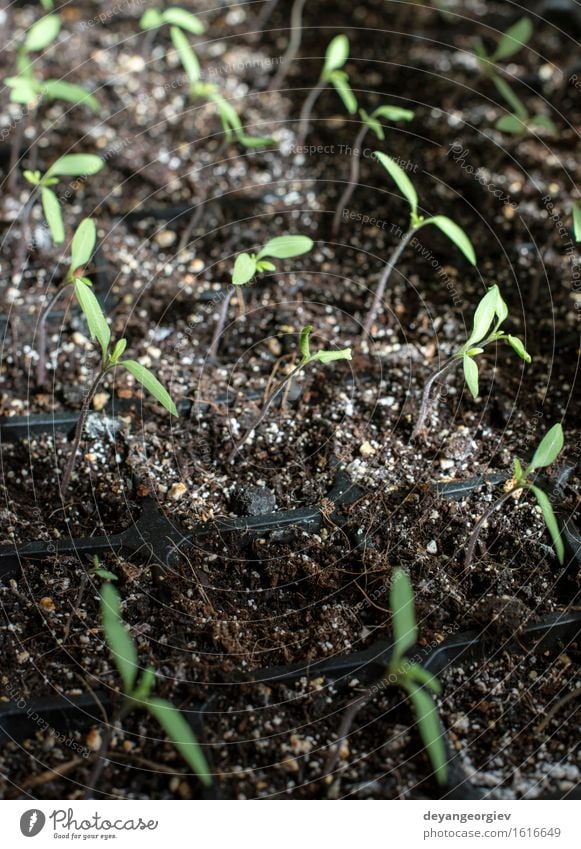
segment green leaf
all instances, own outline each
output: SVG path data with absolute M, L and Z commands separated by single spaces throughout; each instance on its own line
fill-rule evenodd
M 509 105 L 516 118 L 520 118 L 522 122 L 528 121 L 528 112 L 525 106 L 514 92 L 506 80 L 495 73 L 492 78 L 495 86 L 501 95 Z
M 146 703 L 146 707 L 151 714 L 159 723 L 166 733 L 172 743 L 205 786 L 211 786 L 212 782 L 208 765 L 192 730 L 181 713 L 170 702 L 157 698 L 149 698 Z
M 407 669 L 407 677 L 415 681 L 416 683 L 427 686 L 431 691 L 437 695 L 440 695 L 442 689 L 439 680 L 431 673 L 418 664 L 416 663 L 411 663 Z
M 179 415 L 175 404 L 167 391 L 157 378 L 145 367 L 139 363 L 133 360 L 120 361 L 119 365 L 124 366 L 144 387 L 148 392 L 154 396 L 159 403 L 173 415 L 177 417 Z
M 275 271 L 276 267 L 271 261 L 263 260 L 256 263 L 256 269 L 258 272 L 271 271 Z
M 305 254 L 312 249 L 314 244 L 312 240 L 308 237 L 300 235 L 286 235 L 284 236 L 276 237 L 268 241 L 257 255 L 258 261 L 264 257 L 270 257 L 281 259 L 294 257 Z
M 102 158 L 93 154 L 70 154 L 62 157 L 55 161 L 50 167 L 46 173 L 45 177 L 54 176 L 72 176 L 76 177 L 93 175 L 97 173 L 102 169 L 104 162 Z
M 58 15 L 47 15 L 32 25 L 26 34 L 23 47 L 26 52 L 36 52 L 44 50 L 47 47 L 57 38 L 61 28 L 61 21 Z
M 27 181 L 31 184 L 36 186 L 40 185 L 41 181 L 41 176 L 42 176 L 40 171 L 36 171 L 24 170 L 23 175 Z
M 492 325 L 496 314 L 498 291 L 498 285 L 493 285 L 479 303 L 474 313 L 473 326 L 472 331 L 464 347 L 465 351 L 475 344 L 482 341 L 487 336 Z
M 71 258 L 70 271 L 73 272 L 87 265 L 92 255 L 96 241 L 96 228 L 94 220 L 90 218 L 86 218 L 78 226 L 73 237 L 71 247 Z
M 110 359 L 111 363 L 115 365 L 126 349 L 127 345 L 127 340 L 124 338 L 117 341 L 111 354 Z
M 10 96 L 10 101 L 14 103 L 24 104 L 28 105 L 35 101 L 39 96 L 38 89 L 34 82 L 21 77 L 8 77 L 3 82 L 11 89 Z
M 573 213 L 573 225 L 574 235 L 576 242 L 581 242 L 581 202 L 578 201 L 573 204 L 572 215 Z
M 383 118 L 392 122 L 403 121 L 412 121 L 416 114 L 410 110 L 395 106 L 384 105 L 379 107 L 373 111 L 371 117 L 376 118 Z
M 449 218 L 445 216 L 439 215 L 425 220 L 422 226 L 432 224 L 441 230 L 459 249 L 474 267 L 477 263 L 475 252 L 471 242 L 464 230 Z
M 470 357 L 464 354 L 463 361 L 463 366 L 465 379 L 469 389 L 474 399 L 478 398 L 479 390 L 479 382 L 478 367 L 475 361 Z
M 267 147 L 271 147 L 278 144 L 276 140 L 272 138 L 266 137 L 249 136 L 243 133 L 237 132 L 236 134 L 238 142 L 244 147 L 248 149 L 255 149 Z
M 530 471 L 549 466 L 553 463 L 563 448 L 564 442 L 564 436 L 561 424 L 556 422 L 550 429 L 541 441 L 535 452 L 529 468 Z
M 303 360 L 306 361 L 310 360 L 311 355 L 310 352 L 310 344 L 309 337 L 313 330 L 313 327 L 309 325 L 303 328 L 300 333 L 299 340 L 299 351 Z
M 202 35 L 205 31 L 205 27 L 199 18 L 187 10 L 177 7 L 170 7 L 164 11 L 161 15 L 162 22 L 168 24 L 173 25 L 189 32 L 195 35 Z
M 432 765 L 436 779 L 441 786 L 447 785 L 447 762 L 446 749 L 438 717 L 437 710 L 431 695 L 410 680 L 400 682 L 408 693 L 414 709 L 420 735 Z
M 509 133 L 515 135 L 519 135 L 524 134 L 527 130 L 526 124 L 525 124 L 517 117 L 513 115 L 505 115 L 496 121 L 495 126 L 499 131 Z
M 232 281 L 233 285 L 243 285 L 249 282 L 256 274 L 256 258 L 247 253 L 243 253 L 237 256 L 232 273 Z
M 101 348 L 103 361 L 104 363 L 107 359 L 110 340 L 110 330 L 106 318 L 96 297 L 90 287 L 80 278 L 76 278 L 74 282 L 74 290 L 75 296 L 85 316 L 88 326 L 90 335 L 93 340 L 97 340 Z
M 550 501 L 545 492 L 537 486 L 530 486 L 542 511 L 545 523 L 552 539 L 559 562 L 563 565 L 565 557 L 565 550 L 559 527 Z
M 77 104 L 86 106 L 98 113 L 100 105 L 98 100 L 81 86 L 58 80 L 48 80 L 42 84 L 41 89 L 42 93 L 47 97 L 51 99 L 58 99 Z
M 180 61 L 190 82 L 195 83 L 199 80 L 201 71 L 199 62 L 194 52 L 182 30 L 175 26 L 170 27 L 170 34 L 173 45 L 178 55 Z
M 548 132 L 553 135 L 557 135 L 557 128 L 554 122 L 549 118 L 545 116 L 541 115 L 535 115 L 530 118 L 529 122 L 530 126 L 535 127 L 540 127 L 544 129 Z
M 526 350 L 521 340 L 517 337 L 510 335 L 505 336 L 507 342 L 512 348 L 519 357 L 527 363 L 530 363 L 532 359 L 530 355 Z
M 392 615 L 392 625 L 394 644 L 391 664 L 398 664 L 408 650 L 417 643 L 418 636 L 414 605 L 412 586 L 408 576 L 403 570 L 398 568 L 394 572 L 392 579 L 390 591 L 390 608 Z
M 139 702 L 144 702 L 149 698 L 155 682 L 155 670 L 151 667 L 147 667 L 143 672 L 141 677 L 132 693 L 132 699 Z M 142 705 L 143 707 L 147 707 L 147 705 Z
M 122 620 L 121 611 L 121 599 L 115 587 L 109 583 L 105 583 L 101 589 L 101 611 L 103 627 L 106 641 L 112 654 L 124 687 L 125 694 L 130 695 L 134 686 L 138 671 L 138 660 L 136 647 Z
M 523 481 L 524 474 L 522 466 L 518 458 L 514 458 L 513 463 L 514 472 L 514 476 L 517 482 Z
M 418 197 L 416 191 L 407 175 L 395 161 L 389 156 L 378 151 L 374 151 L 374 155 L 395 182 L 399 190 L 409 203 L 412 215 L 417 216 Z
M 315 354 L 311 356 L 311 362 L 316 361 L 326 364 L 341 360 L 352 360 L 352 349 L 350 348 L 343 349 L 332 351 L 319 351 Z
M 382 126 L 380 122 L 374 118 L 368 115 L 364 110 L 360 110 L 360 114 L 364 122 L 380 141 L 383 141 L 385 138 L 385 133 Z
M 333 38 L 326 49 L 323 73 L 324 78 L 328 79 L 332 72 L 342 67 L 345 63 L 349 55 L 349 40 L 343 33 Z
M 506 303 L 502 297 L 499 290 L 497 285 L 497 294 L 495 312 L 497 319 L 496 327 L 498 328 L 506 319 L 508 316 L 508 307 Z
M 59 201 L 55 193 L 50 188 L 41 187 L 41 200 L 45 217 L 51 233 L 53 240 L 57 245 L 63 243 L 65 234 L 61 209 Z
M 143 14 L 139 22 L 140 28 L 147 30 L 156 29 L 163 25 L 162 14 L 156 9 L 148 9 Z
M 342 71 L 334 71 L 330 78 L 330 81 L 335 88 L 349 114 L 354 115 L 357 111 L 357 100 L 351 88 L 347 74 Z
M 525 16 L 507 30 L 502 36 L 491 58 L 495 62 L 506 59 L 514 55 L 524 46 L 529 42 L 533 32 L 533 25 L 531 19 Z

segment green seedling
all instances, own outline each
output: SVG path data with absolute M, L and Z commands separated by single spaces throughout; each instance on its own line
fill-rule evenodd
M 396 106 L 385 105 L 377 107 L 373 112 L 368 113 L 363 109 L 358 110 L 362 124 L 351 151 L 351 168 L 349 181 L 341 197 L 334 216 L 332 231 L 334 236 L 338 234 L 343 214 L 355 190 L 359 183 L 361 155 L 363 146 L 367 133 L 371 132 L 381 141 L 385 141 L 385 133 L 382 121 L 398 122 L 403 121 L 409 122 L 415 117 L 415 112 Z
M 208 764 L 192 730 L 182 713 L 169 701 L 152 695 L 156 677 L 154 667 L 147 667 L 142 671 L 139 665 L 137 648 L 123 621 L 120 595 L 112 583 L 107 582 L 102 585 L 100 596 L 103 632 L 122 684 L 123 701 L 112 724 L 119 723 L 134 710 L 145 710 L 161 727 L 175 748 L 204 785 L 209 788 L 213 783 Z M 108 736 L 102 749 L 102 758 L 106 755 Z
M 513 462 L 514 476 L 505 486 L 505 493 L 491 505 L 480 518 L 473 530 L 466 549 L 465 564 L 467 569 L 471 567 L 478 538 L 483 526 L 490 518 L 495 510 L 516 494 L 523 491 L 532 493 L 535 497 L 540 508 L 547 528 L 551 537 L 558 560 L 563 565 L 565 556 L 565 550 L 558 523 L 549 498 L 545 492 L 535 481 L 535 475 L 538 471 L 551 465 L 557 458 L 562 450 L 564 443 L 564 437 L 561 424 L 557 423 L 548 431 L 539 444 L 529 465 L 524 468 L 519 460 L 515 458 Z
M 62 244 L 65 236 L 64 225 L 60 201 L 52 187 L 56 185 L 62 177 L 84 178 L 96 174 L 102 169 L 104 162 L 101 157 L 91 154 L 70 154 L 62 157 L 55 161 L 43 175 L 39 170 L 34 171 L 24 170 L 24 177 L 34 188 L 25 208 L 26 212 L 23 216 L 28 224 L 30 212 L 38 194 L 40 194 L 43 210 L 50 233 L 55 244 Z
M 290 66 L 297 56 L 301 47 L 303 32 L 303 11 L 307 0 L 294 0 L 292 5 L 290 14 L 289 41 L 285 52 L 280 61 L 278 70 L 268 87 L 268 91 L 279 90 L 288 72 Z M 262 26 L 260 31 L 264 31 Z
M 55 305 L 64 293 L 68 292 L 72 294 L 75 284 L 78 280 L 82 285 L 92 286 L 91 282 L 86 276 L 86 267 L 90 262 L 96 244 L 96 229 L 94 219 L 87 218 L 82 221 L 76 230 L 71 243 L 71 259 L 64 283 L 59 288 L 42 312 L 38 324 L 37 347 L 38 356 L 37 367 L 37 384 L 39 388 L 44 388 L 46 380 L 46 322 Z
M 312 353 L 310 347 L 310 335 L 313 330 L 312 326 L 307 326 L 300 331 L 298 346 L 300 359 L 298 364 L 269 393 L 258 416 L 252 425 L 235 445 L 228 458 L 229 462 L 233 462 L 237 454 L 253 433 L 265 419 L 274 402 L 281 397 L 296 375 L 306 367 L 315 363 L 320 363 L 326 365 L 339 361 L 352 359 L 352 353 L 351 348 L 332 350 L 322 350 Z
M 212 342 L 208 354 L 209 358 L 214 359 L 217 354 L 225 323 L 229 304 L 233 294 L 237 292 L 239 300 L 243 304 L 241 287 L 250 282 L 257 274 L 276 270 L 276 266 L 269 260 L 274 259 L 287 259 L 302 255 L 310 251 L 313 246 L 313 241 L 308 237 L 300 235 L 286 235 L 270 239 L 258 253 L 242 253 L 237 256 L 232 272 L 231 281 L 234 287 L 223 299 Z
M 410 217 L 407 231 L 403 235 L 387 263 L 377 286 L 372 304 L 366 316 L 363 327 L 363 334 L 369 334 L 382 302 L 387 284 L 396 265 L 403 251 L 419 230 L 429 225 L 434 225 L 455 245 L 472 265 L 476 265 L 476 256 L 471 242 L 464 230 L 448 217 L 443 215 L 438 215 L 425 218 L 418 211 L 419 202 L 417 193 L 411 181 L 404 170 L 390 157 L 376 150 L 374 156 L 394 181 L 399 191 L 408 202 L 410 209 Z
M 526 107 L 515 93 L 502 74 L 499 62 L 510 59 L 524 47 L 530 40 L 533 34 L 533 25 L 531 19 L 525 16 L 508 29 L 500 38 L 493 53 L 488 55 L 480 38 L 474 42 L 474 48 L 481 70 L 493 83 L 500 94 L 510 107 L 510 113 L 499 118 L 495 125 L 497 129 L 515 136 L 521 136 L 537 128 L 542 128 L 554 135 L 557 131 L 555 124 L 548 117 L 541 115 L 530 115 Z
M 390 607 L 392 615 L 393 648 L 389 666 L 387 680 L 402 689 L 411 701 L 418 725 L 418 729 L 433 768 L 435 777 L 442 787 L 447 784 L 447 757 L 443 734 L 434 699 L 441 691 L 440 682 L 419 664 L 407 658 L 407 653 L 417 644 L 418 635 L 412 586 L 407 574 L 402 569 L 396 569 L 393 575 L 390 592 Z
M 427 381 L 424 388 L 419 415 L 412 434 L 413 439 L 425 430 L 425 425 L 430 406 L 431 393 L 435 383 L 453 367 L 462 364 L 465 381 L 474 399 L 479 396 L 479 374 L 476 360 L 489 345 L 499 342 L 506 342 L 524 362 L 530 363 L 531 359 L 520 338 L 504 332 L 500 327 L 508 317 L 508 307 L 501 295 L 498 287 L 495 283 L 479 303 L 474 314 L 472 330 L 467 340 Z
M 356 113 L 358 104 L 349 82 L 349 78 L 343 68 L 349 56 L 349 41 L 346 35 L 341 34 L 332 39 L 327 48 L 322 72 L 317 84 L 310 92 L 301 110 L 297 140 L 299 145 L 303 144 L 308 134 L 312 112 L 317 101 L 323 91 L 330 86 L 334 87 L 342 101 L 347 111 L 351 116 Z
M 573 225 L 573 229 L 574 237 L 576 242 L 581 242 L 581 202 L 578 201 L 573 204 L 572 211 Z
M 217 85 L 203 81 L 200 61 L 190 43 L 188 35 L 202 35 L 205 31 L 205 27 L 199 18 L 188 11 L 177 7 L 171 7 L 163 11 L 152 9 L 146 11 L 140 21 L 140 26 L 152 35 L 161 27 L 169 24 L 172 43 L 187 78 L 191 96 L 195 99 L 201 99 L 214 106 L 218 114 L 224 134 L 225 142 L 229 144 L 236 141 L 248 150 L 275 144 L 274 139 L 250 136 L 245 131 L 241 120 L 235 109 L 221 93 Z
M 91 280 L 82 276 L 75 276 L 73 283 L 74 293 L 87 322 L 91 339 L 98 343 L 101 355 L 101 360 L 83 402 L 76 428 L 72 447 L 61 483 L 62 492 L 65 493 L 69 486 L 87 416 L 93 399 L 100 385 L 109 372 L 119 367 L 126 369 L 170 414 L 177 417 L 178 413 L 176 406 L 168 392 L 150 370 L 135 360 L 121 358 L 127 346 L 127 340 L 123 338 L 112 344 L 110 331 L 107 320 L 97 299 L 91 288 Z

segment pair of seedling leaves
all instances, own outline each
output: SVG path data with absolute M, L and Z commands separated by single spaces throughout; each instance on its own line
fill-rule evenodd
M 96 563 L 93 574 L 106 580 L 101 589 L 101 612 L 104 635 L 116 665 L 123 687 L 125 701 L 120 713 L 123 717 L 135 709 L 144 709 L 159 723 L 177 750 L 206 787 L 212 784 L 211 774 L 207 762 L 191 728 L 180 711 L 169 701 L 151 695 L 155 682 L 155 670 L 151 667 L 145 668 L 139 677 L 140 669 L 136 645 L 126 628 L 122 618 L 120 595 L 111 582 L 117 579 L 115 575 L 103 569 Z
M 170 37 L 174 48 L 188 79 L 191 93 L 193 97 L 207 100 L 215 105 L 219 115 L 226 141 L 230 143 L 236 139 L 244 147 L 249 149 L 270 146 L 276 143 L 273 139 L 261 137 L 253 137 L 246 134 L 237 112 L 220 92 L 219 87 L 214 84 L 203 81 L 200 63 L 196 54 L 189 42 L 187 34 L 202 35 L 205 31 L 205 26 L 197 16 L 186 10 L 179 7 L 171 7 L 161 11 L 149 8 L 140 19 L 140 28 L 150 31 L 166 26 L 170 26 Z
M 84 104 L 97 113 L 100 107 L 99 101 L 81 86 L 61 80 L 40 80 L 35 75 L 31 54 L 43 51 L 55 41 L 61 29 L 61 20 L 57 14 L 48 14 L 35 23 L 27 32 L 23 43 L 18 52 L 17 59 L 18 75 L 4 79 L 5 84 L 11 89 L 10 101 L 30 106 L 42 98 L 63 100 L 75 104 Z
M 70 154 L 60 158 L 43 174 L 39 171 L 23 171 L 25 179 L 39 190 L 44 213 L 51 235 L 55 244 L 62 244 L 65 237 L 64 225 L 60 202 L 58 197 L 52 188 L 63 177 L 85 178 L 99 172 L 103 166 L 104 162 L 99 156 L 92 154 Z
M 178 411 L 168 392 L 153 374 L 145 367 L 135 360 L 121 359 L 127 345 L 127 340 L 123 338 L 111 346 L 111 333 L 105 316 L 93 291 L 91 280 L 84 275 L 84 271 L 90 260 L 96 243 L 96 229 L 93 219 L 84 219 L 75 232 L 71 245 L 71 261 L 67 276 L 66 285 L 72 285 L 77 300 L 85 316 L 91 337 L 99 343 L 101 350 L 101 375 L 118 366 L 123 367 L 174 416 L 178 417 Z
M 540 127 L 555 135 L 557 131 L 556 126 L 550 119 L 543 115 L 530 115 L 526 107 L 497 69 L 497 63 L 512 57 L 528 43 L 533 33 L 533 25 L 531 19 L 525 16 L 508 29 L 501 37 L 493 53 L 488 55 L 481 40 L 477 39 L 474 43 L 474 48 L 482 71 L 490 78 L 501 95 L 511 107 L 512 114 L 502 116 L 497 120 L 495 125 L 498 130 L 519 136 L 525 134 L 528 130 Z

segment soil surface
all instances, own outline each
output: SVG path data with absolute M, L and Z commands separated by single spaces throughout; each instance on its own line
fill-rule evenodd
M 183 0 L 209 28 L 195 45 L 207 78 L 220 84 L 251 135 L 271 136 L 277 145 L 252 151 L 226 142 L 213 109 L 190 99 L 166 31 L 149 43 L 130 4 L 103 26 L 96 18 L 106 4 L 65 5 L 60 43 L 41 57 L 42 76 L 84 83 L 103 105 L 99 114 L 57 102 L 41 103 L 28 121 L 3 91 L 0 166 L 6 178 L 12 142 L 23 130 L 21 167 L 45 169 L 65 152 L 99 152 L 106 166 L 95 176 L 61 186 L 68 237 L 82 216 L 97 219 L 99 247 L 89 274 L 111 320 L 113 338 L 127 336 L 130 355 L 154 371 L 181 408 L 173 419 L 120 368 L 107 378 L 91 412 L 69 495 L 63 499 L 58 486 L 70 448 L 70 435 L 34 423 L 79 408 L 99 359 L 79 310 L 65 291 L 48 323 L 49 377 L 45 387 L 36 385 L 38 317 L 65 279 L 68 255 L 50 243 L 39 204 L 31 211 L 25 272 L 18 266 L 28 188 L 23 178 L 1 200 L 0 371 L 1 522 L 4 544 L 110 536 L 132 526 L 149 498 L 172 525 L 195 538 L 180 548 L 161 577 L 146 552 L 103 554 L 102 564 L 118 576 L 124 617 L 138 646 L 141 665 L 157 669 L 157 692 L 191 713 L 223 798 L 428 798 L 439 794 L 408 703 L 394 688 L 381 691 L 357 714 L 330 770 L 329 761 L 346 708 L 370 683 L 309 675 L 308 664 L 363 649 L 391 633 L 388 595 L 394 567 L 406 568 L 414 588 L 421 645 L 434 645 L 465 630 L 478 629 L 497 640 L 488 662 L 452 665 L 441 676 L 440 714 L 458 765 L 476 792 L 496 799 L 567 795 L 579 786 L 580 755 L 574 744 L 579 707 L 579 647 L 573 642 L 537 654 L 526 642 L 508 650 L 506 640 L 547 614 L 579 610 L 578 449 L 579 260 L 571 229 L 571 209 L 578 191 L 581 101 L 571 58 L 576 21 L 536 19 L 532 43 L 513 58 L 506 72 L 530 111 L 550 117 L 558 129 L 513 137 L 494 129 L 504 103 L 471 52 L 476 36 L 488 46 L 520 16 L 513 4 L 456 0 L 453 15 L 384 0 L 327 4 L 324 29 L 307 7 L 300 55 L 277 90 L 266 90 L 287 45 L 289 8 L 280 2 L 255 38 L 255 4 L 205 13 L 205 4 Z M 99 585 L 88 557 L 49 554 L 43 561 L 22 559 L 22 570 L 0 582 L 1 701 L 28 705 L 45 696 L 107 691 L 114 700 L 120 684 L 99 624 Z M 4 744 L 0 753 L 0 791 L 5 798 L 193 798 L 201 788 L 152 721 L 137 713 L 116 726 L 111 708 L 104 723 L 60 738 L 58 728 Z M 298 116 L 310 88 L 317 82 L 327 42 L 340 31 L 351 39 L 348 72 L 361 107 L 395 104 L 416 111 L 413 122 L 387 125 L 385 142 L 366 137 L 360 177 L 338 236 L 331 233 L 333 215 L 349 173 L 360 118 L 347 116 L 334 89 L 318 99 L 305 145 L 297 146 Z M 527 366 L 507 347 L 489 347 L 479 359 L 480 397 L 474 401 L 457 369 L 443 381 L 431 407 L 428 431 L 418 440 L 410 439 L 425 381 L 466 338 L 475 305 L 494 282 L 509 305 L 508 331 L 524 339 L 533 361 Z M 489 477 L 510 479 L 514 456 L 526 463 L 549 426 L 562 420 L 566 446 L 544 483 L 568 532 L 566 566 L 559 565 L 538 507 L 529 495 L 511 499 L 484 527 L 471 568 L 463 560 L 473 524 L 504 490 Z M 398 262 L 370 338 L 361 329 L 383 267 L 406 227 L 408 207 L 371 154 L 378 148 L 397 158 L 417 189 L 423 213 L 449 215 L 469 233 L 479 261 L 474 269 L 435 227 L 421 231 Z M 314 251 L 278 264 L 231 300 L 217 360 L 207 355 L 235 256 L 282 232 L 310 235 Z M 312 324 L 312 348 L 353 348 L 352 361 L 308 366 L 230 463 L 232 447 L 255 421 L 272 386 L 297 366 L 297 333 Z M 313 507 L 321 513 L 317 528 L 296 523 L 273 532 L 225 533 L 221 520 Z M 38 4 L 18 4 L 5 22 L 12 39 L 1 55 L 3 77 L 12 75 L 20 36 L 38 16 Z M 259 669 L 297 663 L 306 665 L 296 682 L 248 682 Z M 340 472 L 359 488 L 352 503 L 335 506 L 328 496 Z M 11 440 L 8 426 L 19 416 L 31 416 L 29 438 Z M 106 727 L 111 729 L 107 762 L 95 782 L 95 767 Z M 472 481 L 457 498 L 445 497 L 435 484 Z

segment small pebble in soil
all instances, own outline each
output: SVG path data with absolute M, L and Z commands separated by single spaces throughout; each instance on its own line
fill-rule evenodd
M 186 485 L 182 482 L 178 482 L 173 484 L 170 489 L 168 495 L 170 499 L 174 501 L 178 501 L 186 493 L 187 489 Z
M 426 547 L 426 551 L 430 554 L 437 554 L 438 549 L 437 544 L 435 540 L 431 540 L 427 545 Z
M 251 485 L 241 487 L 233 494 L 231 508 L 238 516 L 257 516 L 266 514 L 272 512 L 276 509 L 276 499 L 274 494 L 271 490 L 264 486 L 258 486 Z

